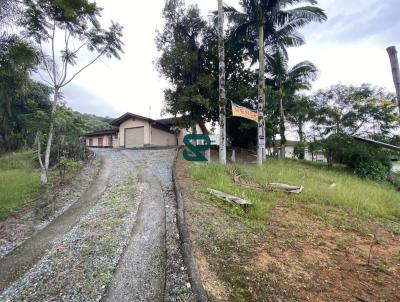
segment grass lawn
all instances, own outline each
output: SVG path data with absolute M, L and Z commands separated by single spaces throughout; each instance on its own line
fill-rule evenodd
M 189 173 L 193 179 L 199 180 L 203 189 L 210 188 L 224 191 L 228 193 L 242 195 L 253 202 L 254 206 L 250 213 L 249 218 L 266 218 L 266 210 L 281 200 L 303 202 L 309 204 L 333 206 L 347 210 L 358 216 L 369 217 L 380 217 L 400 221 L 400 194 L 390 183 L 380 183 L 361 179 L 349 172 L 343 167 L 337 167 L 330 169 L 321 164 L 288 160 L 269 159 L 262 167 L 251 165 L 235 165 L 241 175 L 261 185 L 272 182 L 276 182 L 297 185 L 303 185 L 305 189 L 301 195 L 287 195 L 283 193 L 265 193 L 239 187 L 233 182 L 231 177 L 225 168 L 215 163 L 206 166 L 195 164 L 189 167 Z
M 3 219 L 19 210 L 30 201 L 38 195 L 40 191 L 39 178 L 39 173 L 32 168 L 32 161 L 33 155 L 32 151 L 24 151 L 13 154 L 8 154 L 0 157 L 0 219 Z
M 381 183 L 360 179 L 341 166 L 329 169 L 319 164 L 289 160 L 269 160 L 261 167 L 245 164 L 223 167 L 215 163 L 206 164 L 186 163 L 181 157 L 178 161 L 178 178 L 186 204 L 187 218 L 196 261 L 206 289 L 214 301 L 358 301 L 400 301 L 400 194 L 390 183 Z M 265 185 L 271 181 L 304 186 L 304 191 L 297 195 L 254 189 L 236 184 L 231 176 L 232 167 L 249 183 Z M 212 197 L 206 192 L 206 188 L 211 188 L 242 197 L 253 202 L 253 206 L 247 214 L 240 208 Z

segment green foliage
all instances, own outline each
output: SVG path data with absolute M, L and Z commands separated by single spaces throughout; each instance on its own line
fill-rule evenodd
M 298 142 L 294 147 L 294 156 L 299 159 L 304 160 L 305 156 L 306 149 L 307 145 L 305 142 Z
M 39 175 L 32 168 L 32 160 L 34 155 L 32 151 L 26 151 L 5 155 L 0 157 L 0 219 L 4 219 L 8 216 L 13 214 L 23 207 L 28 202 L 40 193 L 39 180 Z
M 0 146 L 0 152 L 17 150 L 21 148 L 32 146 L 38 131 L 45 131 L 48 126 L 50 107 L 49 95 L 51 91 L 49 87 L 40 83 L 30 81 L 29 85 L 25 93 L 14 100 L 10 105 L 10 110 L 12 119 L 7 118 L 7 115 L 2 116 L 3 122 L 0 126 L 0 137 L 3 137 L 2 149 Z
M 165 111 L 175 116 L 182 115 L 179 121 L 182 126 L 189 127 L 198 122 L 217 120 L 218 96 L 218 82 L 217 78 L 218 72 L 217 40 L 215 32 L 212 28 L 208 27 L 206 22 L 201 16 L 197 6 L 184 7 L 182 3 L 167 3 L 164 13 L 165 25 L 164 31 L 157 36 L 157 49 L 162 52 L 157 65 L 160 73 L 173 85 L 164 91 L 165 101 Z
M 247 165 L 238 165 L 242 173 L 261 185 L 272 182 L 284 183 L 304 186 L 304 191 L 300 194 L 289 195 L 281 192 L 257 192 L 253 189 L 237 186 L 230 177 L 225 167 L 217 164 L 190 164 L 189 173 L 192 178 L 199 181 L 203 192 L 207 188 L 213 188 L 231 194 L 243 197 L 255 202 L 257 206 L 247 217 L 245 213 L 240 214 L 244 219 L 252 221 L 259 219 L 266 219 L 268 215 L 268 209 L 279 202 L 299 202 L 336 207 L 349 211 L 358 217 L 386 218 L 400 221 L 400 214 L 399 193 L 394 187 L 387 183 L 378 182 L 362 179 L 342 167 L 333 166 L 330 170 L 323 165 L 309 162 L 277 159 L 268 159 L 262 167 Z
M 35 68 L 38 61 L 37 55 L 34 49 L 26 42 L 16 35 L 8 35 L 3 32 L 0 36 L 0 117 L 4 123 L 6 119 L 11 119 L 11 103 L 18 97 L 25 93 L 29 85 L 29 72 Z
M 23 95 L 17 97 L 10 105 L 10 110 L 12 118 L 10 120 L 5 112 L 0 113 L 0 118 L 4 119 L 0 126 L 0 152 L 13 151 L 23 148 L 33 146 L 37 133 L 44 133 L 47 131 L 50 117 L 51 105 L 50 97 L 51 89 L 46 85 L 36 82 L 30 81 Z M 110 128 L 109 119 L 87 114 L 82 114 L 61 105 L 56 112 L 55 117 L 55 135 L 56 143 L 62 136 L 71 140 L 79 140 L 85 133 L 103 129 Z M 42 142 L 46 139 L 45 135 Z
M 58 169 L 62 182 L 65 178 L 65 176 L 67 172 L 70 172 L 79 170 L 80 166 L 80 163 L 76 161 L 70 159 L 63 155 L 63 156 L 60 157 L 57 164 L 57 169 Z
M 356 141 L 348 136 L 336 134 L 330 136 L 326 139 L 322 141 L 322 147 L 328 159 L 328 165 L 332 165 L 335 162 L 344 164 L 351 168 L 358 176 L 379 181 L 384 181 L 388 180 L 392 165 L 389 152 L 379 149 L 381 148 L 372 147 Z
M 258 43 L 257 45 L 259 27 L 264 26 L 264 38 L 263 45 L 269 49 L 282 49 L 285 53 L 287 47 L 295 46 L 299 46 L 305 43 L 303 36 L 298 31 L 304 26 L 312 22 L 321 22 L 328 19 L 322 9 L 314 6 L 300 6 L 292 7 L 300 1 L 271 0 L 262 0 L 260 1 L 240 1 L 243 11 L 241 12 L 232 7 L 226 7 L 225 10 L 229 20 L 232 25 L 232 34 L 231 39 L 241 42 L 253 64 L 258 61 Z
M 387 180 L 391 170 L 390 165 L 386 165 L 378 160 L 375 160 L 371 158 L 359 160 L 353 165 L 355 166 L 354 173 L 361 177 L 373 179 L 374 180 L 385 181 Z
M 336 85 L 326 90 L 320 90 L 312 97 L 316 105 L 315 128 L 321 135 L 326 135 L 331 133 L 353 135 L 361 135 L 366 134 L 371 135 L 371 128 L 374 134 L 380 134 L 387 135 L 399 125 L 399 117 L 396 112 L 397 105 L 393 94 L 388 93 L 382 88 L 377 88 L 368 84 L 364 84 L 359 87 L 354 86 Z

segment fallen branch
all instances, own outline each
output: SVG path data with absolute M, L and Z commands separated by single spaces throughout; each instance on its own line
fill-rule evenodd
M 301 193 L 304 187 L 302 186 L 295 186 L 279 183 L 269 183 L 268 185 L 267 183 L 267 188 L 273 191 L 282 191 L 284 192 L 297 194 Z
M 237 204 L 241 206 L 245 211 L 248 211 L 249 207 L 253 204 L 250 201 L 243 199 L 239 197 L 235 196 L 219 191 L 213 189 L 207 188 L 207 191 L 214 196 L 215 196 L 228 202 Z

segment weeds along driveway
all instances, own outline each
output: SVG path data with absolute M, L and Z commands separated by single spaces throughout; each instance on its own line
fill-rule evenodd
M 87 213 L 100 197 L 103 192 L 107 182 L 111 168 L 111 164 L 109 159 L 103 156 L 101 160 L 102 164 L 101 170 L 96 182 L 92 185 L 84 195 L 67 210 L 50 223 L 47 227 L 31 237 L 15 249 L 0 260 L 0 292 L 13 281 L 28 270 L 43 255 L 47 249 L 51 248 L 54 242 L 61 239 L 63 235 L 71 229 L 79 220 L 83 215 Z
M 61 229 L 56 229 L 62 224 L 62 215 L 42 231 L 43 237 L 40 242 L 33 237 L 9 255 L 11 260 L 1 268 L 1 274 L 12 276 L 22 261 L 25 265 L 20 277 L 0 294 L 0 301 L 6 300 L 15 301 L 23 300 L 36 301 L 98 301 L 102 299 L 108 301 L 162 301 L 193 300 L 192 294 L 179 248 L 179 240 L 175 216 L 175 198 L 172 190 L 171 171 L 175 150 L 128 150 L 124 151 L 106 150 L 97 150 L 97 155 L 105 157 L 105 166 L 96 185 L 98 189 L 86 194 L 91 202 L 85 204 L 86 211 L 68 213 L 75 205 L 65 212 L 66 217 L 73 216 L 69 224 Z M 29 248 L 40 249 L 42 253 L 36 253 L 29 261 L 25 260 L 25 253 L 30 253 Z M 4 288 L 15 278 L 9 277 L 4 284 Z

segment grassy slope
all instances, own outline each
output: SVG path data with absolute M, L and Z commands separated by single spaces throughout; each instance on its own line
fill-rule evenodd
M 0 157 L 0 219 L 3 219 L 16 212 L 20 209 L 40 192 L 39 179 L 39 174 L 32 167 L 32 163 L 33 153 L 30 151 L 26 151 L 5 155 Z
M 323 166 L 317 164 L 288 160 L 284 161 L 271 159 L 267 161 L 262 168 L 254 166 L 238 166 L 240 173 L 260 184 L 265 184 L 269 182 L 278 182 L 297 185 L 303 185 L 305 188 L 302 194 L 296 195 L 288 195 L 281 193 L 268 194 L 238 187 L 234 183 L 224 168 L 216 164 L 205 165 L 192 165 L 189 169 L 189 173 L 193 178 L 201 181 L 203 189 L 208 187 L 234 194 L 243 194 L 247 198 L 255 203 L 254 209 L 250 213 L 250 217 L 259 218 L 266 217 L 264 209 L 269 208 L 282 199 L 327 205 L 349 210 L 354 214 L 365 217 L 379 217 L 394 220 L 400 220 L 400 193 L 396 191 L 394 187 L 389 184 L 363 180 L 348 172 L 344 168 L 338 167 L 330 170 Z
M 187 172 L 190 179 L 181 178 L 187 203 L 188 219 L 196 252 L 196 258 L 201 271 L 208 290 L 216 301 L 305 301 L 351 301 L 357 296 L 373 301 L 378 297 L 384 297 L 389 301 L 397 301 L 398 295 L 392 289 L 399 287 L 397 269 L 400 259 L 398 244 L 400 229 L 400 193 L 388 184 L 362 180 L 340 166 L 330 170 L 317 164 L 287 160 L 268 160 L 262 168 L 248 165 L 236 165 L 241 175 L 252 181 L 261 184 L 268 182 L 280 182 L 305 186 L 303 193 L 294 196 L 278 192 L 264 192 L 235 185 L 227 169 L 217 164 L 191 164 L 185 169 L 179 168 L 183 175 Z M 243 197 L 252 201 L 254 205 L 248 214 L 239 209 L 213 198 L 205 192 L 208 187 Z M 370 265 L 366 265 L 369 257 L 371 238 L 369 234 L 375 234 L 378 239 L 373 251 Z M 209 279 L 215 272 L 219 280 Z M 365 283 L 371 286 L 366 291 Z M 188 165 L 181 162 L 180 167 Z

